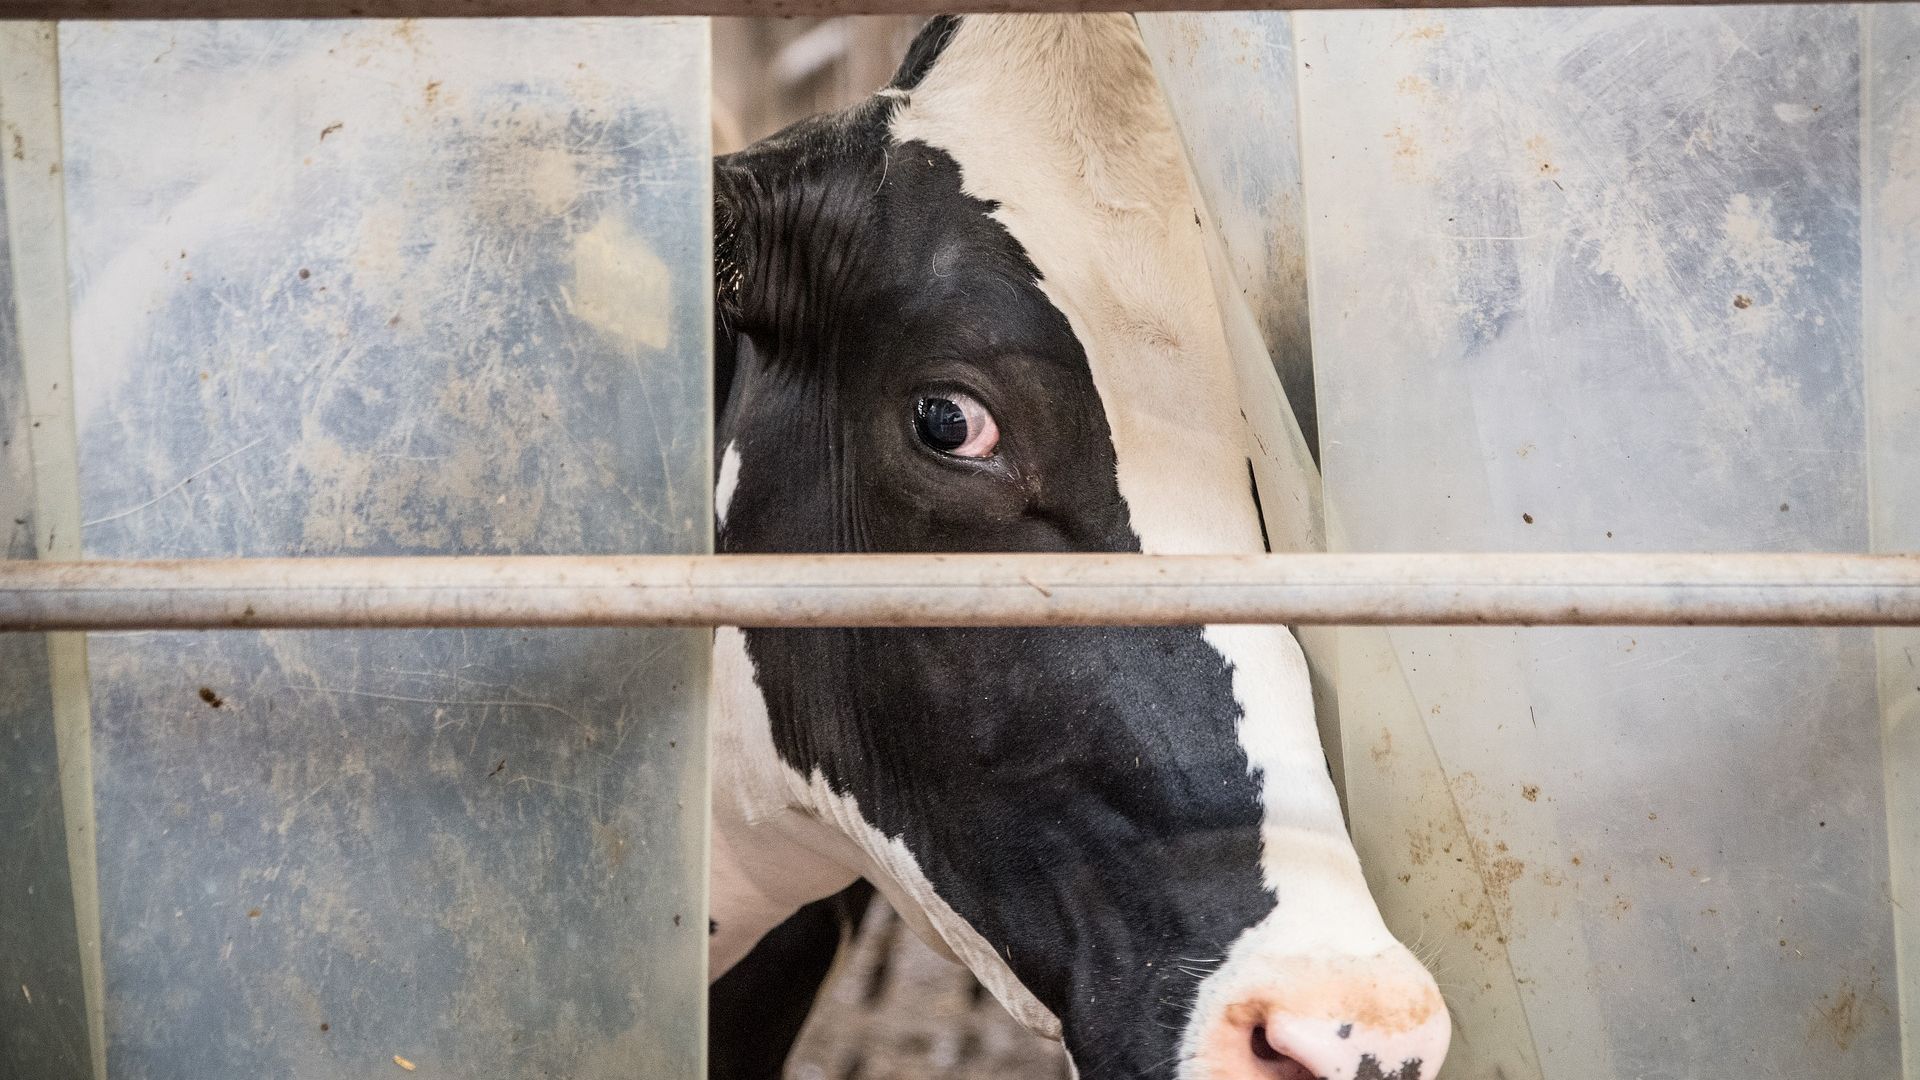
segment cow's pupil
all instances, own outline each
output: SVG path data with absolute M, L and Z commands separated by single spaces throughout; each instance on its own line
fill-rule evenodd
M 945 452 L 953 451 L 967 442 L 969 433 L 966 415 L 960 405 L 948 398 L 930 397 L 920 399 L 917 406 L 916 427 L 920 439 L 930 447 Z

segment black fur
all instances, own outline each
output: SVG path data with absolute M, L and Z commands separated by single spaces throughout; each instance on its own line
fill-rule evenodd
M 805 906 L 765 937 L 709 989 L 708 1080 L 780 1080 L 785 1062 L 840 948 L 849 940 L 873 896 L 873 888 L 863 880 L 836 895 Z

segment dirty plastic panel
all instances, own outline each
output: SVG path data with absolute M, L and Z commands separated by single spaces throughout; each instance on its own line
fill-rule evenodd
M 1868 546 L 1861 335 L 1858 21 L 1847 7 L 1728 12 L 1557 12 L 1297 19 L 1316 370 L 1332 536 L 1351 550 L 1865 550 Z M 1537 1062 L 1548 1077 L 1891 1076 L 1899 1058 L 1885 802 L 1871 632 L 1855 630 L 1408 630 L 1388 633 L 1411 702 L 1440 763 L 1465 835 L 1390 811 L 1392 830 L 1360 828 L 1378 887 L 1425 892 L 1425 930 L 1471 948 L 1507 950 Z M 1350 722 L 1346 758 L 1372 764 L 1386 787 L 1404 746 Z M 1462 859 L 1478 873 L 1482 897 L 1437 887 L 1433 865 Z
M 1223 228 L 1283 233 L 1259 192 L 1284 186 L 1286 129 L 1211 123 L 1184 95 L 1286 101 L 1296 92 L 1316 396 L 1329 542 L 1346 550 L 1914 550 L 1919 547 L 1920 334 L 1909 301 L 1920 287 L 1920 34 L 1913 5 L 1698 10 L 1270 14 L 1142 19 L 1161 69 L 1199 68 L 1167 80 L 1203 195 Z M 1915 879 L 1920 706 L 1913 635 L 1889 630 L 1342 630 L 1338 669 L 1344 765 L 1356 839 L 1389 921 L 1435 965 L 1459 1021 L 1449 1077 L 1890 1077 L 1901 1073 L 1900 1011 L 1914 1011 L 1914 915 Z M 1278 170 L 1266 185 L 1243 179 L 1253 160 Z
M 704 552 L 709 534 L 707 37 L 703 20 L 66 24 L 61 34 L 81 499 L 87 557 L 157 557 Z M 701 631 L 231 632 L 93 634 L 89 652 L 108 1071 L 113 1077 L 360 1077 L 413 1068 L 415 1077 L 696 1077 L 703 1056 L 705 637 Z

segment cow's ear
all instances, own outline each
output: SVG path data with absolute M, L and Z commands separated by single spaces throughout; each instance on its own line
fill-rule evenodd
M 936 15 L 929 19 L 916 36 L 888 88 L 909 92 L 917 87 L 932 69 L 960 27 L 962 15 Z

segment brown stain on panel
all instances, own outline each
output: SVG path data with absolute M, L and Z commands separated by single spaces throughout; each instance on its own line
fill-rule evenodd
M 1836 1049 L 1845 1051 L 1858 1035 L 1865 1021 L 1861 999 L 1856 990 L 1850 986 L 1843 986 L 1839 994 L 1823 996 L 1822 1003 L 1815 1008 L 1814 1027 L 1816 1034 L 1833 1043 Z
M 1434 841 L 1432 833 L 1423 831 L 1419 832 L 1409 831 L 1408 857 L 1412 865 L 1416 866 L 1425 865 L 1432 856 L 1434 848 Z
M 627 843 L 624 831 L 613 825 L 594 823 L 593 828 L 594 842 L 602 857 L 613 866 L 618 867 L 624 864 L 627 854 Z
M 1380 738 L 1370 749 L 1371 758 L 1377 763 L 1382 763 L 1393 754 L 1393 737 L 1390 729 L 1383 729 Z

